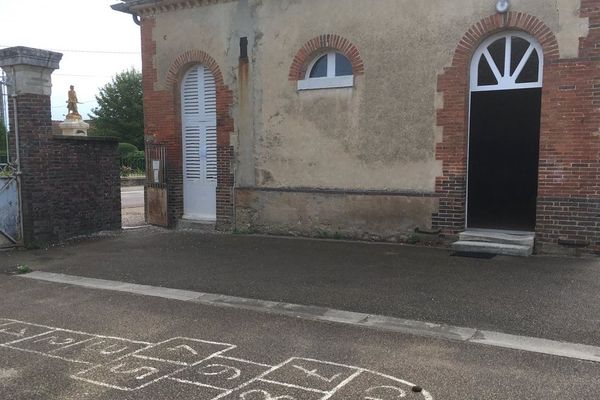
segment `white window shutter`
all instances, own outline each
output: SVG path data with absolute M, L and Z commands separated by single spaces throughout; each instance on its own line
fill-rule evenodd
M 183 135 L 184 179 L 196 180 L 204 182 L 217 182 L 217 154 L 216 131 L 216 87 L 214 77 L 211 72 L 207 70 L 202 66 L 198 65 L 191 68 L 184 78 L 182 86 L 182 131 Z

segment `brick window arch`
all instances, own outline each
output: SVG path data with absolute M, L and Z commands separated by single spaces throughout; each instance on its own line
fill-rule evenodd
M 503 31 L 520 31 L 528 34 L 536 40 L 542 48 L 544 56 L 544 76 L 559 58 L 558 44 L 552 31 L 543 21 L 536 17 L 522 12 L 510 12 L 504 15 L 498 14 L 483 19 L 470 27 L 460 41 L 455 50 L 451 65 L 445 68 L 443 73 L 438 76 L 437 91 L 443 99 L 443 107 L 437 110 L 437 124 L 442 130 L 442 140 L 436 146 L 436 159 L 442 162 L 442 175 L 436 178 L 436 192 L 439 198 L 439 211 L 433 215 L 433 227 L 447 233 L 457 233 L 465 228 L 466 203 L 467 155 L 470 83 L 470 69 L 472 57 L 483 41 L 494 34 Z M 542 104 L 542 136 L 544 124 L 544 104 Z
M 171 90 L 179 80 L 181 75 L 193 64 L 201 64 L 210 70 L 214 76 L 217 86 L 224 87 L 223 76 L 217 63 L 208 53 L 198 50 L 191 50 L 183 53 L 178 56 L 171 65 L 167 73 L 165 80 L 166 84 Z
M 351 63 L 354 76 L 364 75 L 364 64 L 358 49 L 351 41 L 339 35 L 333 34 L 324 34 L 310 40 L 299 49 L 295 56 L 289 71 L 289 81 L 299 81 L 304 79 L 309 65 L 319 56 L 325 54 L 329 51 L 333 51 L 339 53 L 347 58 Z

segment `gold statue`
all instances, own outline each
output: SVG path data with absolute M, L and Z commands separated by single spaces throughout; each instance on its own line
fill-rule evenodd
M 76 91 L 75 93 L 74 87 L 72 84 L 68 93 L 68 97 L 67 106 L 68 110 L 67 119 L 81 119 L 81 115 L 78 113 L 78 109 L 77 104 L 81 104 L 78 101 Z

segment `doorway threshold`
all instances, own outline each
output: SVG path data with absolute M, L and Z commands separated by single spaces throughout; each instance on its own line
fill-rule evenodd
M 515 230 L 498 229 L 480 228 L 467 228 L 465 232 L 476 232 L 481 233 L 481 232 L 485 233 L 485 232 L 505 234 L 509 235 L 524 236 L 531 236 L 531 235 L 535 236 L 535 231 Z
M 204 220 L 194 219 L 182 218 L 178 220 L 177 226 L 177 230 L 185 230 L 190 231 L 188 230 L 199 232 L 214 233 L 216 230 L 216 221 L 212 220 Z

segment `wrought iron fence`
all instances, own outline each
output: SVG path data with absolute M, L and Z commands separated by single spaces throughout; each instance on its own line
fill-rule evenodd
M 166 187 L 167 176 L 166 167 L 166 152 L 167 154 L 166 144 L 162 143 L 154 144 L 156 143 L 146 143 L 145 150 L 146 176 L 147 182 L 147 186 L 150 187 L 162 188 Z
M 0 167 L 5 166 L 9 162 L 8 147 L 8 132 L 9 128 L 8 113 L 8 101 L 7 78 L 3 71 L 0 68 Z
M 20 194 L 20 176 L 18 167 L 10 157 L 9 148 L 9 129 L 11 128 L 8 115 L 8 107 L 9 105 L 7 77 L 5 73 L 0 68 L 0 248 L 13 246 L 22 243 L 22 222 Z

